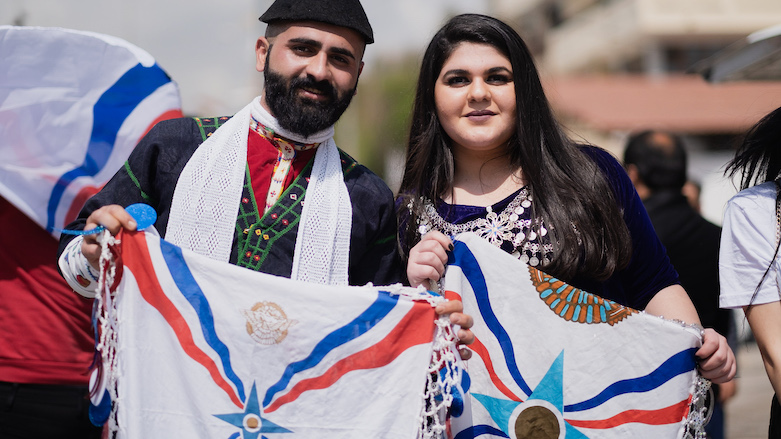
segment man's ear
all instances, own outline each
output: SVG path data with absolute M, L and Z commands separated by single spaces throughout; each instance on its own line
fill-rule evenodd
M 633 164 L 628 164 L 625 168 L 628 175 L 630 179 L 635 186 L 637 186 L 637 184 L 641 182 L 639 176 L 639 174 L 637 166 Z
M 270 43 L 266 37 L 259 37 L 256 43 L 256 70 L 259 72 L 263 72 L 265 69 L 265 65 L 266 59 L 269 53 L 270 47 Z
M 629 164 L 625 166 L 627 174 L 634 186 L 636 191 L 641 199 L 644 200 L 651 195 L 651 191 L 642 180 L 639 175 L 639 170 L 635 164 Z
M 357 85 L 364 66 L 364 62 L 362 60 L 359 65 L 358 76 L 357 74 L 356 81 L 356 85 L 355 90 L 353 95 L 357 95 L 357 89 L 358 91 Z

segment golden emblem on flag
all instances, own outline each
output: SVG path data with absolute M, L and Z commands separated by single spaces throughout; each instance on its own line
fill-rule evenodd
M 262 345 L 268 345 L 279 344 L 284 340 L 288 333 L 288 329 L 298 321 L 288 319 L 286 314 L 278 304 L 271 302 L 257 302 L 251 309 L 242 311 L 247 320 L 246 327 L 247 333 L 258 343 Z

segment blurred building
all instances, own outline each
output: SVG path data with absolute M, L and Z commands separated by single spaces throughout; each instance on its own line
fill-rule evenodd
M 731 157 L 734 139 L 764 115 L 781 105 L 781 76 L 774 81 L 733 81 L 715 84 L 706 81 L 695 67 L 723 52 L 756 31 L 781 23 L 781 1 L 771 0 L 490 0 L 492 13 L 511 23 L 523 37 L 536 57 L 548 96 L 557 114 L 574 135 L 604 147 L 620 156 L 627 136 L 632 131 L 651 128 L 671 131 L 684 136 L 691 155 L 690 176 L 703 185 L 703 210 L 706 217 L 720 224 L 723 205 L 735 189 L 721 177 L 723 164 Z

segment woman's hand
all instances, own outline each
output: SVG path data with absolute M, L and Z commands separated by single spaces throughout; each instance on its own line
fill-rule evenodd
M 423 284 L 428 281 L 438 281 L 444 274 L 445 268 L 448 258 L 447 251 L 453 250 L 453 244 L 450 238 L 438 231 L 431 231 L 423 236 L 420 242 L 413 247 L 410 252 L 407 269 L 407 276 L 410 284 L 413 288 L 420 285 L 429 286 Z
M 702 376 L 710 380 L 714 383 L 724 383 L 730 381 L 735 376 L 736 370 L 736 362 L 734 354 L 732 350 L 729 346 L 725 337 L 719 334 L 713 328 L 706 328 L 703 333 L 703 344 L 695 354 L 699 361 L 698 367 Z
M 458 339 L 457 347 L 462 360 L 467 360 L 471 358 L 472 352 L 464 346 L 474 343 L 475 337 L 470 328 L 473 326 L 473 317 L 463 313 L 463 305 L 461 301 L 455 300 L 450 300 L 439 304 L 435 309 L 438 315 L 449 315 L 450 324 L 461 326 L 456 335 Z
M 420 242 L 411 249 L 407 269 L 407 274 L 411 287 L 422 285 L 428 287 L 427 282 L 440 280 L 444 274 L 448 259 L 447 252 L 453 250 L 453 244 L 450 238 L 438 231 L 432 231 L 423 236 Z M 474 323 L 472 317 L 463 313 L 463 303 L 458 300 L 450 300 L 437 305 L 436 309 L 437 315 L 449 315 L 450 324 L 460 326 L 457 335 L 459 352 L 463 361 L 471 358 L 472 352 L 463 346 L 474 343 L 475 337 L 470 329 Z

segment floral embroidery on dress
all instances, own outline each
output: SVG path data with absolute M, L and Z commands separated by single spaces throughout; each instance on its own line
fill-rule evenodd
M 547 229 L 541 220 L 531 218 L 531 210 L 532 200 L 531 196 L 526 188 L 522 188 L 511 202 L 502 211 L 496 212 L 491 205 L 485 208 L 486 216 L 459 224 L 455 224 L 448 222 L 442 218 L 431 200 L 422 199 L 423 210 L 418 217 L 418 231 L 421 236 L 431 230 L 438 230 L 450 236 L 466 232 L 472 232 L 527 264 L 534 266 L 549 262 L 553 254 L 553 245 L 550 241 Z

